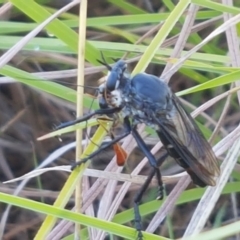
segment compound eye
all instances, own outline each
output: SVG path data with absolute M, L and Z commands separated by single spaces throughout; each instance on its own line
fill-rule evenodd
M 109 76 L 107 80 L 106 87 L 108 91 L 112 91 L 116 89 L 119 85 L 118 74 L 114 72 L 112 72 Z

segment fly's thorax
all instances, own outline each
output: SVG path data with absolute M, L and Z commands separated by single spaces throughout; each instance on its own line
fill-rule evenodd
M 150 104 L 155 103 L 159 105 L 161 109 L 166 109 L 168 104 L 168 102 L 171 98 L 171 91 L 167 84 L 166 83 L 155 76 L 144 73 L 140 73 L 136 75 L 131 79 L 131 92 L 137 96 Z
M 155 120 L 156 117 L 159 118 L 167 119 L 167 115 L 172 108 L 172 103 L 170 98 L 164 102 L 164 104 L 161 102 L 155 102 L 150 98 L 148 96 L 140 95 L 132 88 L 131 88 L 127 91 L 122 92 L 121 97 L 123 109 L 122 107 L 122 117 L 124 117 L 128 116 L 132 118 L 134 124 L 143 123 L 158 131 L 159 127 Z

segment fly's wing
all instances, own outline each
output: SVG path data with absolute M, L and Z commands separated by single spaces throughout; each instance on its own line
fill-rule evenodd
M 172 116 L 168 120 L 162 121 L 156 118 L 161 128 L 161 132 L 180 157 L 180 159 L 175 159 L 179 162 L 183 161 L 184 163 L 179 165 L 187 166 L 186 169 L 193 179 L 195 175 L 191 173 L 193 172 L 204 183 L 207 185 L 214 186 L 215 184 L 215 178 L 220 174 L 220 170 L 218 165 L 218 161 L 210 145 L 204 137 L 199 128 L 195 122 L 192 118 L 184 109 L 177 97 L 173 94 L 172 96 L 173 108 Z

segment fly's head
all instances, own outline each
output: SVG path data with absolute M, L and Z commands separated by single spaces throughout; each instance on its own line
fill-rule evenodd
M 105 108 L 106 106 L 117 107 L 121 107 L 123 101 L 122 100 L 122 88 L 124 88 L 127 80 L 126 74 L 126 70 L 127 66 L 126 62 L 122 60 L 118 60 L 113 66 L 108 65 L 106 62 L 98 61 L 102 64 L 109 70 L 108 74 L 105 78 L 105 82 L 100 85 L 99 88 L 99 92 L 102 97 L 101 98 L 99 102 L 101 109 L 103 105 Z
M 108 72 L 106 84 L 107 90 L 110 91 L 118 90 L 122 84 L 125 78 L 125 72 L 127 68 L 127 65 L 125 61 L 121 60 L 120 60 L 116 62 L 111 69 L 112 70 Z
M 125 61 L 121 60 L 119 60 L 112 66 L 106 63 L 107 62 L 103 59 L 105 61 L 102 61 L 98 60 L 98 62 L 105 66 L 108 70 L 108 75 L 106 76 L 106 80 L 105 85 L 106 91 L 110 92 L 118 89 L 121 84 L 124 80 L 125 78 L 125 74 L 127 67 L 127 65 Z

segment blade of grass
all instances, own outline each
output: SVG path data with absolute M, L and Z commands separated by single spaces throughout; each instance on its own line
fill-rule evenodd
M 193 3 L 200 6 L 216 10 L 217 11 L 219 11 L 225 13 L 225 12 L 234 14 L 238 14 L 240 13 L 240 9 L 236 7 L 224 5 L 224 4 L 219 3 L 208 0 L 192 0 L 192 4 Z
M 80 87 L 84 85 L 84 66 L 85 62 L 86 32 L 87 7 L 87 0 L 81 0 L 81 3 L 79 7 L 79 30 L 78 34 L 79 38 L 78 49 L 78 62 L 77 93 L 77 104 L 76 108 L 77 112 L 76 117 L 78 118 L 83 115 L 83 98 L 84 92 L 82 87 Z M 75 188 L 75 210 L 76 214 L 81 212 L 82 202 L 82 178 L 79 178 L 79 181 L 76 183 Z M 76 157 L 75 161 L 78 162 L 81 156 L 82 152 L 82 131 L 83 130 L 79 129 L 76 132 L 76 144 L 77 142 L 76 151 Z M 75 239 L 79 239 L 80 228 L 81 228 L 79 224 L 75 224 L 75 232 L 74 230 Z M 80 165 L 79 170 L 75 169 L 81 174 L 83 172 L 86 167 L 85 167 L 84 164 Z
M 13 46 L 6 52 L 1 56 L 0 61 L 0 68 L 1 68 L 7 63 L 25 46 L 28 41 L 33 38 L 45 27 L 49 24 L 58 16 L 63 12 L 66 11 L 77 4 L 77 3 L 78 2 L 74 1 L 62 8 L 52 15 L 50 16 L 35 28 L 30 32 L 26 35 L 18 42 Z
M 98 228 L 110 233 L 115 234 L 124 238 L 133 240 L 136 239 L 136 230 L 125 226 L 110 222 L 95 218 L 87 216 L 83 214 L 78 214 L 61 208 L 56 206 L 51 206 L 47 204 L 40 203 L 35 201 L 3 193 L 0 193 L 0 200 L 1 202 L 9 204 L 41 213 L 48 215 L 54 218 L 61 218 L 84 225 L 93 227 Z M 166 240 L 169 238 L 166 238 L 147 233 L 143 232 L 144 239 L 149 240 Z M 38 237 L 33 239 L 39 239 Z M 42 240 L 45 238 L 40 238 Z
M 181 96 L 188 93 L 193 93 L 199 91 L 200 91 L 211 88 L 222 86 L 222 85 L 234 82 L 240 79 L 240 70 L 227 74 L 223 75 L 219 77 L 213 79 L 207 82 L 193 87 L 185 90 L 178 93 L 179 96 Z
M 151 61 L 153 57 L 164 41 L 176 23 L 182 15 L 191 1 L 187 0 L 180 0 L 174 9 L 170 14 L 157 34 L 154 38 L 151 43 L 146 49 L 136 66 L 132 73 L 133 76 L 138 73 L 144 71 Z
M 76 52 L 77 52 L 78 42 L 78 34 L 76 33 L 69 27 L 61 21 L 57 19 L 56 19 L 45 28 L 49 31 L 64 42 L 72 49 Z M 43 21 L 50 16 L 51 16 L 51 14 L 41 6 L 34 1 L 16 0 L 10 0 L 12 4 L 31 18 L 38 23 Z M 102 57 L 101 56 L 98 50 L 91 45 L 90 43 L 86 42 L 86 59 L 90 62 L 96 65 L 100 65 L 99 64 L 96 59 L 100 59 Z

